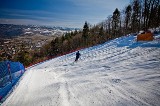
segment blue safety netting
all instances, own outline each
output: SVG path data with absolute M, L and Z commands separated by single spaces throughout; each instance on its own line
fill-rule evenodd
M 8 93 L 16 83 L 18 80 L 23 74 L 25 70 L 25 69 L 22 63 L 18 62 L 4 61 L 2 62 L 0 62 L 0 102 L 2 102 L 2 100 Z

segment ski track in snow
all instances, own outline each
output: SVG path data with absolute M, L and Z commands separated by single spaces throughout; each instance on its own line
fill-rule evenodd
M 118 47 L 119 42 L 123 42 L 127 38 L 123 38 L 117 39 L 100 45 L 81 50 L 81 57 L 79 61 L 73 64 L 75 57 L 75 53 L 68 54 L 45 62 L 40 64 L 33 67 L 28 68 L 26 72 L 20 80 L 19 84 L 2 105 L 3 106 L 129 106 L 160 106 L 160 48 L 154 47 L 137 47 L 129 48 L 126 46 Z M 134 39 L 130 39 L 130 45 L 134 43 Z

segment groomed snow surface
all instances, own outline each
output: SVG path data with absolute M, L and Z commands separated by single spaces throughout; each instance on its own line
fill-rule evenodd
M 75 53 L 68 54 L 48 61 L 42 63 L 33 67 L 28 68 L 27 70 L 20 80 L 17 86 L 10 95 L 3 103 L 2 106 L 160 106 L 160 35 L 155 36 L 156 40 L 149 42 L 135 42 L 136 36 L 130 35 L 131 36 L 122 37 L 100 45 L 81 50 L 80 49 L 81 56 L 80 60 L 74 64 L 73 62 L 75 58 Z

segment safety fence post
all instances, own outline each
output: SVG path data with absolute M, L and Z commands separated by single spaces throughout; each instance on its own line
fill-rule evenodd
M 7 62 L 8 70 L 10 78 L 11 84 L 12 82 L 12 75 L 11 71 L 10 64 L 11 63 Z

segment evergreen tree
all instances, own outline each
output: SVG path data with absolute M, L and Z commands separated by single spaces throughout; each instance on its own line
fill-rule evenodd
M 77 28 L 76 30 L 75 28 L 74 35 L 78 34 Z
M 83 42 L 85 42 L 81 45 L 88 45 L 88 41 L 87 43 L 88 39 L 89 33 L 89 27 L 87 22 L 86 21 L 83 28 L 83 33 L 82 34 Z
M 89 27 L 87 22 L 86 21 L 83 28 L 83 32 L 82 36 L 83 38 L 87 38 L 89 34 Z
M 99 30 L 99 36 L 103 36 L 104 35 L 103 26 L 101 26 Z
M 112 28 L 113 32 L 114 38 L 118 37 L 119 26 L 120 20 L 120 11 L 116 8 L 114 12 L 113 13 L 113 17 L 112 24 L 113 30 Z
M 51 51 L 52 55 L 53 56 L 54 56 L 60 53 L 60 48 L 61 50 L 60 45 L 60 40 L 57 36 L 53 41 L 52 39 L 51 46 L 52 53 Z

